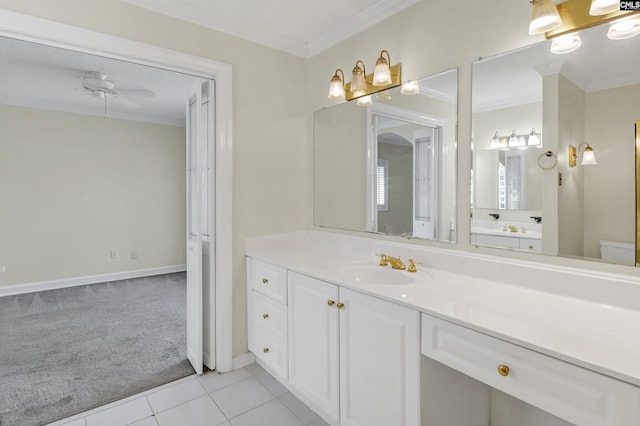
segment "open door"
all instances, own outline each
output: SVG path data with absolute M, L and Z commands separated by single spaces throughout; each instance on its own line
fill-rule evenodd
M 437 129 L 430 127 L 425 127 L 424 130 L 414 132 L 414 159 L 415 163 L 414 172 L 414 224 L 413 235 L 418 238 L 437 239 L 437 182 L 438 178 L 436 157 L 437 137 Z
M 187 327 L 187 356 L 197 374 L 203 374 L 203 319 L 205 302 L 203 296 L 205 290 L 210 290 L 212 273 L 211 266 L 214 253 L 210 249 L 214 234 L 209 231 L 209 217 L 212 211 L 211 198 L 208 190 L 210 186 L 208 180 L 212 174 L 209 169 L 210 160 L 209 155 L 210 140 L 214 136 L 210 129 L 211 122 L 210 117 L 212 108 L 208 108 L 208 101 L 212 99 L 211 93 L 213 84 L 206 82 L 197 87 L 196 93 L 187 106 L 187 202 Z M 206 259 L 206 266 L 202 259 Z M 206 247 L 202 244 L 206 241 Z

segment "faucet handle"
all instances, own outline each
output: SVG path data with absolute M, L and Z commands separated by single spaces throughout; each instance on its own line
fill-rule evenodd
M 377 254 L 375 255 L 380 257 L 380 261 L 379 265 L 382 266 L 388 266 L 389 262 L 388 256 L 385 254 Z
M 407 269 L 408 272 L 417 272 L 416 264 L 420 264 L 422 263 L 413 259 L 408 259 L 409 265 Z

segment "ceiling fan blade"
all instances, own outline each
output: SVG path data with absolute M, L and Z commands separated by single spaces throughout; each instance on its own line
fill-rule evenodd
M 156 94 L 152 91 L 147 89 L 137 88 L 129 88 L 117 86 L 117 91 L 124 96 L 136 98 L 135 97 L 141 98 L 152 99 L 156 99 Z

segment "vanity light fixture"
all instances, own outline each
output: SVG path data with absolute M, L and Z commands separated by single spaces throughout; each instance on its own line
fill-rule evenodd
M 578 33 L 581 30 L 629 17 L 633 15 L 638 16 L 638 12 L 630 10 L 620 10 L 620 0 L 566 0 L 556 5 L 551 1 L 551 7 L 555 8 L 561 18 L 561 24 L 553 29 L 545 30 L 545 38 L 552 40 L 551 49 L 553 53 L 562 54 L 572 52 L 581 46 L 582 42 Z M 633 36 L 633 24 L 627 22 L 619 27 L 611 28 L 609 38 L 614 39 L 620 39 Z M 630 33 L 625 32 L 625 29 L 630 30 Z
M 386 50 L 382 50 L 379 57 L 376 62 L 372 84 L 374 86 L 385 86 L 391 84 L 392 82 L 390 67 L 391 60 L 389 52 Z M 386 52 L 387 59 L 385 59 L 384 55 Z
M 497 149 L 504 148 L 508 147 L 506 143 L 503 144 L 499 135 L 497 131 L 496 131 L 492 139 L 491 140 L 490 148 L 493 149 Z
M 534 128 L 533 127 L 527 139 L 527 146 L 537 146 L 541 145 L 540 134 L 536 133 Z
M 348 101 L 370 95 L 396 87 L 401 85 L 401 64 L 390 66 L 390 56 L 387 50 L 383 50 L 380 55 L 376 64 L 376 71 L 372 74 L 367 75 L 365 65 L 363 61 L 357 60 L 352 72 L 352 82 L 345 82 L 344 74 L 341 69 L 337 69 L 330 82 L 329 99 L 343 99 Z
M 352 72 L 352 79 L 350 89 L 352 93 L 362 92 L 366 91 L 367 85 L 365 77 L 366 75 L 366 70 L 365 65 L 362 60 L 357 60 Z M 362 63 L 362 68 L 358 65 Z
M 419 93 L 420 91 L 418 81 L 414 80 L 409 80 L 403 84 L 401 90 L 401 94 L 408 95 L 414 95 Z
M 635 17 L 625 18 L 612 22 L 607 33 L 607 38 L 614 40 L 621 40 L 633 37 L 640 34 L 640 15 Z
M 554 38 L 551 45 L 550 50 L 552 53 L 559 54 L 566 54 L 572 52 L 576 50 L 582 45 L 582 41 L 578 32 L 574 32 L 576 33 L 567 34 Z
M 344 74 L 341 69 L 337 69 L 334 74 L 330 82 L 329 92 L 328 97 L 330 99 L 345 99 Z M 338 72 L 342 74 L 342 77 L 338 76 Z
M 508 144 L 509 148 L 516 148 L 525 147 L 526 145 L 526 141 L 525 137 L 521 135 L 517 135 L 515 129 L 514 129 L 511 134 L 509 138 Z
M 532 0 L 532 14 L 529 26 L 529 34 L 532 35 L 541 34 L 559 27 L 563 22 L 553 0 Z
M 580 157 L 581 151 L 583 146 L 585 146 L 582 152 L 582 158 L 581 165 L 597 165 L 597 160 L 596 162 L 594 151 L 587 142 L 582 142 L 577 149 L 574 145 L 569 145 L 569 167 L 576 167 L 577 163 L 577 159 Z
M 620 0 L 591 0 L 591 3 L 589 13 L 591 16 L 595 16 L 604 15 L 616 11 L 620 10 Z

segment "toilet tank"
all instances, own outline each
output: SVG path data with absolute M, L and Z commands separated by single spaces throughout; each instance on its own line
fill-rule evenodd
M 600 243 L 601 258 L 609 262 L 614 263 L 630 265 L 635 265 L 635 243 L 630 243 L 613 241 L 601 240 Z

